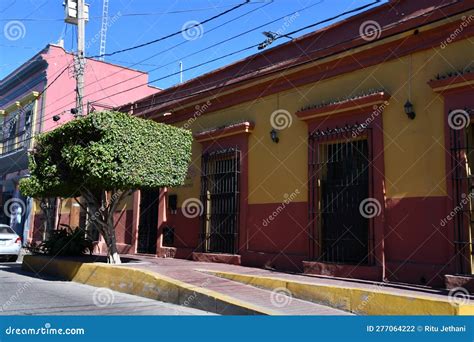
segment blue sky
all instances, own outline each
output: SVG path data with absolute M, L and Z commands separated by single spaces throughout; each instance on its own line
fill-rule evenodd
M 265 39 L 261 32 L 270 31 L 289 32 L 368 3 L 373 0 L 273 0 L 252 0 L 251 3 L 206 24 L 200 30 L 195 37 L 191 32 L 189 37 L 198 39 L 187 39 L 180 34 L 173 37 L 145 47 L 107 57 L 106 61 L 150 72 L 149 80 L 162 78 L 179 71 L 179 61 L 182 60 L 185 69 L 261 42 Z M 109 15 L 113 19 L 108 28 L 106 51 L 108 53 L 147 42 L 180 30 L 188 22 L 200 22 L 243 2 L 243 0 L 110 0 Z M 61 0 L 0 0 L 0 79 L 3 78 L 49 43 L 57 42 L 62 37 L 65 42 L 65 48 L 69 51 L 76 50 L 76 27 L 64 23 L 64 9 Z M 99 54 L 99 35 L 101 23 L 102 0 L 89 0 L 91 20 L 86 24 L 86 54 L 91 57 Z M 257 52 L 256 48 L 184 72 L 184 81 Z M 8 24 L 18 20 L 25 30 L 13 38 L 5 32 Z M 179 74 L 153 82 L 154 85 L 165 88 L 179 82 Z M 297 11 L 298 15 L 291 20 L 286 18 L 244 35 L 241 33 Z M 185 58 L 189 54 L 237 35 L 239 37 L 201 53 Z M 311 29 L 297 34 L 298 36 L 315 30 Z M 273 44 L 282 43 L 286 39 L 281 39 Z M 300 11 L 304 8 L 315 4 L 311 8 Z

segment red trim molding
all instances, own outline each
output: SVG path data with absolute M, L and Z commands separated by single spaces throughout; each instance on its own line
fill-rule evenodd
M 254 125 L 252 122 L 244 122 L 240 123 L 217 128 L 195 134 L 194 137 L 197 142 L 202 142 L 219 139 L 225 137 L 245 133 L 250 133 L 253 131 Z
M 310 274 L 343 278 L 355 278 L 367 280 L 382 280 L 383 268 L 380 266 L 350 265 L 342 264 L 335 264 L 325 263 L 310 261 L 303 261 L 304 274 Z
M 225 89 L 230 92 L 222 94 L 220 88 L 211 86 L 207 88 L 208 82 L 201 86 L 192 87 L 191 84 L 184 84 L 176 89 L 161 92 L 157 94 L 158 105 L 153 106 L 149 97 L 138 102 L 142 109 L 133 111 L 135 115 L 157 120 L 158 122 L 172 123 L 186 120 L 192 117 L 195 111 L 192 106 L 198 101 L 212 99 L 213 106 L 207 110 L 205 115 L 242 103 L 297 87 L 313 83 L 371 66 L 390 61 L 416 52 L 438 47 L 446 38 L 446 32 L 454 32 L 463 21 L 457 20 L 438 27 L 372 47 L 366 50 L 355 52 L 350 56 L 344 56 L 321 64 L 313 63 L 329 57 L 338 57 L 339 50 L 333 51 L 329 48 L 314 52 L 314 56 L 300 58 L 311 59 L 307 68 L 293 71 L 291 66 L 301 62 L 292 58 L 288 65 L 280 65 L 275 70 L 287 71 L 292 73 L 282 76 L 277 76 L 269 80 L 263 80 L 259 78 L 242 79 L 238 78 L 226 84 Z M 474 24 L 463 30 L 461 34 L 456 37 L 456 41 L 469 38 L 474 35 Z M 182 93 L 196 95 L 179 99 L 175 98 L 177 89 Z M 271 77 L 274 70 L 272 69 L 268 72 L 260 71 L 259 76 Z M 159 113 L 173 110 L 173 116 L 159 117 Z M 223 80 L 219 79 L 214 83 L 222 84 Z M 347 46 L 345 50 L 350 50 L 352 46 Z M 234 90 L 244 86 L 248 88 Z M 407 26 L 400 24 L 400 28 Z M 210 73 L 216 77 L 216 73 Z M 424 23 L 418 22 L 419 26 Z M 210 84 L 214 80 L 209 80 Z
M 433 90 L 435 92 L 441 93 L 453 90 L 460 90 L 463 88 L 470 88 L 474 89 L 474 71 L 464 74 L 457 75 L 437 80 L 432 80 L 427 83 Z
M 192 255 L 192 260 L 196 261 L 205 262 L 223 263 L 227 264 L 240 265 L 241 263 L 241 256 L 239 255 L 229 254 L 205 253 L 193 252 Z
M 379 105 L 383 103 L 388 104 L 388 100 L 390 99 L 390 95 L 384 92 L 379 92 L 373 94 L 343 101 L 340 102 L 322 106 L 314 109 L 301 110 L 295 113 L 300 119 L 304 121 L 317 117 L 333 114 L 343 113 L 348 114 L 353 114 L 357 112 L 362 112 L 367 111 L 368 108 Z

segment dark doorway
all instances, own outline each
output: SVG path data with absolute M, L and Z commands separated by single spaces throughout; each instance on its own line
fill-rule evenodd
M 325 134 L 310 136 L 311 150 L 311 192 L 314 217 L 314 222 L 318 228 L 316 234 L 318 254 L 317 259 L 324 262 L 355 264 L 368 264 L 370 252 L 369 236 L 370 218 L 361 214 L 360 205 L 369 199 L 370 158 L 368 140 L 363 134 L 359 137 L 354 138 L 354 131 L 350 128 L 335 130 Z
M 202 156 L 202 173 L 201 200 L 203 204 L 202 227 L 201 241 L 203 251 L 213 253 L 224 253 L 235 254 L 237 249 L 239 218 L 240 182 L 240 152 L 236 149 L 228 149 L 220 151 L 206 154 Z
M 139 224 L 138 235 L 138 241 L 137 252 L 147 254 L 156 254 L 157 247 L 158 225 L 159 190 L 147 191 L 143 190 L 141 191 Z

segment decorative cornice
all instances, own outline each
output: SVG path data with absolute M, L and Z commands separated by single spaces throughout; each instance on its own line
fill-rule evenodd
M 368 110 L 369 106 L 373 111 L 373 106 L 377 106 L 384 103 L 384 104 L 388 105 L 388 100 L 390 99 L 390 95 L 383 91 L 378 91 L 367 94 L 345 98 L 341 100 L 327 101 L 314 106 L 307 107 L 295 113 L 301 120 L 305 121 L 317 117 L 330 115 L 351 112 Z
M 0 110 L 0 114 L 2 115 L 6 115 L 30 103 L 34 100 L 36 100 L 39 96 L 39 92 L 35 91 L 32 92 L 26 95 L 18 101 L 14 102 L 4 109 Z
M 254 126 L 253 122 L 246 121 L 242 122 L 214 128 L 205 131 L 199 132 L 194 134 L 194 138 L 199 142 L 203 142 L 211 140 L 214 140 L 234 135 L 245 133 L 252 133 Z
M 436 92 L 443 92 L 448 91 L 453 89 L 457 89 L 467 87 L 474 88 L 474 69 L 467 69 L 465 70 L 446 74 L 442 76 L 438 75 L 435 80 L 430 80 L 427 84 Z

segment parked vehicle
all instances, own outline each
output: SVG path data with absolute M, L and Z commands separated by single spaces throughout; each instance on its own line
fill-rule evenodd
M 16 261 L 21 249 L 21 245 L 22 245 L 20 236 L 14 232 L 14 230 L 7 225 L 3 224 L 0 224 L 0 257 L 7 257 L 9 261 Z

